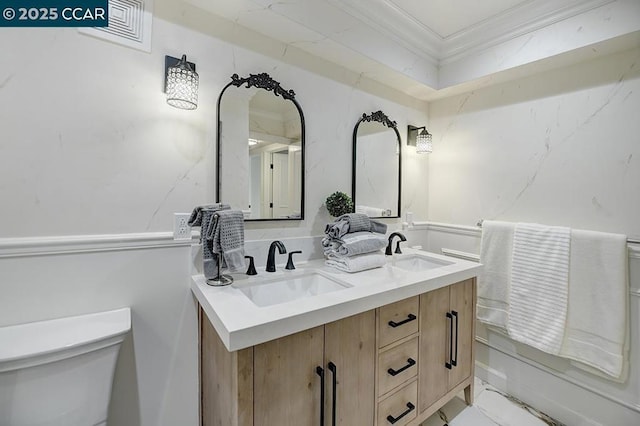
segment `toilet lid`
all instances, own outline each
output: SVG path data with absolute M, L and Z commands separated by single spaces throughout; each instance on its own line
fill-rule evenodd
M 131 313 L 128 307 L 111 311 L 10 326 L 0 328 L 0 372 L 15 368 L 8 368 L 8 364 L 14 364 L 18 360 L 25 360 L 53 353 L 73 350 L 74 354 L 83 353 L 76 349 L 98 342 L 122 336 L 131 329 Z

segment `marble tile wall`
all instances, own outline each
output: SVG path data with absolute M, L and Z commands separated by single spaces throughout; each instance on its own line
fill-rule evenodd
M 430 105 L 430 130 L 434 135 L 434 152 L 429 159 L 429 221 L 474 225 L 480 219 L 526 221 L 621 233 L 640 237 L 640 222 L 637 214 L 640 209 L 640 145 L 637 138 L 640 133 L 640 50 L 636 49 L 608 56 L 435 102 Z
M 247 239 L 319 235 L 330 218 L 322 204 L 328 195 L 337 190 L 351 192 L 351 137 L 353 128 L 361 114 L 381 110 L 397 122 L 404 140 L 407 124 L 426 123 L 426 107 L 418 109 L 366 93 L 354 85 L 345 85 L 187 28 L 154 17 L 151 54 L 81 35 L 74 29 L 41 29 L 30 31 L 6 28 L 0 41 L 4 59 L 0 72 L 0 96 L 10 101 L 0 103 L 0 126 L 3 136 L 0 152 L 0 197 L 5 201 L 0 229 L 1 237 L 23 237 L 129 233 L 171 231 L 173 212 L 188 212 L 196 205 L 213 201 L 215 190 L 216 99 L 234 72 L 246 77 L 250 73 L 267 72 L 284 87 L 293 89 L 305 115 L 307 134 L 305 221 L 300 222 L 248 225 Z M 200 79 L 199 106 L 195 111 L 179 110 L 166 105 L 162 91 L 164 55 L 179 56 L 184 53 L 196 64 Z M 402 146 L 408 155 L 404 163 L 408 179 L 426 180 L 426 162 Z M 426 196 L 409 190 L 404 200 L 404 207 L 426 212 Z

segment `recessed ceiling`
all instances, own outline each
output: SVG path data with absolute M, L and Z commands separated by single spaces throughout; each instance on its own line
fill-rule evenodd
M 230 31 L 203 28 L 210 33 L 316 72 L 334 75 L 344 73 L 328 72 L 330 66 L 351 71 L 359 81 L 367 80 L 394 90 L 415 100 L 429 100 L 509 79 L 509 74 L 523 76 L 523 68 L 535 72 L 553 67 L 552 62 L 567 64 L 566 54 L 575 61 L 586 59 L 586 52 L 594 55 L 606 50 L 640 47 L 640 1 L 634 0 L 290 0 L 284 1 L 262 0 L 183 0 L 175 6 L 177 0 L 155 0 L 180 17 L 163 16 L 189 25 L 189 19 L 198 20 L 202 31 L 203 10 L 229 22 Z M 256 35 L 267 36 L 256 42 Z M 184 13 L 188 5 L 193 13 Z M 601 43 L 615 41 L 607 47 Z M 243 27 L 246 34 L 243 44 Z
M 434 32 L 443 39 L 469 28 L 482 21 L 487 20 L 508 10 L 520 4 L 529 2 L 529 0 L 478 0 L 474 1 L 464 0 L 431 0 L 427 1 L 405 0 L 390 0 L 386 2 L 397 7 L 400 12 L 412 17 L 426 27 Z

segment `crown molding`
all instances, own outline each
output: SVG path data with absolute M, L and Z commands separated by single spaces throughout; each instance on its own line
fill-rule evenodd
M 551 3 L 547 0 L 532 0 L 513 7 L 445 38 L 417 20 L 390 0 L 327 0 L 332 4 L 348 14 L 384 34 L 412 52 L 436 64 L 443 65 L 484 50 L 588 11 L 616 1 L 612 0 L 555 0 Z
M 361 22 L 378 31 L 413 53 L 428 61 L 433 65 L 437 65 L 441 55 L 441 48 L 443 40 L 436 32 L 421 23 L 389 0 L 326 0 L 330 3 Z
M 456 33 L 443 40 L 441 51 L 440 64 L 444 65 L 522 36 L 613 2 L 617 0 L 557 0 L 550 2 L 543 0 L 535 0 L 514 7 Z

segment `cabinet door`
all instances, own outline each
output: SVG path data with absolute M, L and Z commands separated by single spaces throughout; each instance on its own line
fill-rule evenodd
M 320 378 L 316 373 L 316 366 L 323 366 L 323 352 L 324 326 L 318 327 L 265 343 L 254 347 L 254 426 L 320 426 L 321 394 Z
M 200 330 L 201 422 L 202 426 L 253 426 L 253 348 L 248 348 L 233 352 L 228 352 L 203 310 L 199 309 Z
M 325 325 L 325 365 L 326 383 L 325 402 L 326 424 L 332 424 L 334 394 L 333 389 L 334 374 L 328 366 L 331 362 L 335 367 L 335 377 L 336 383 L 335 406 L 336 425 L 351 426 L 370 426 L 374 423 L 375 407 L 375 361 L 376 351 L 375 328 L 375 311 L 372 310 L 334 322 Z
M 467 280 L 450 286 L 450 308 L 451 312 L 456 314 L 453 316 L 454 334 L 454 359 L 457 354 L 456 365 L 449 372 L 449 389 L 454 387 L 470 376 L 472 369 L 472 359 L 474 339 L 473 322 L 474 317 L 473 294 L 473 280 Z M 457 329 L 457 340 L 455 335 Z
M 419 342 L 419 373 L 418 388 L 419 412 L 424 411 L 448 391 L 449 381 L 449 372 L 444 363 L 448 361 L 449 349 L 450 325 L 447 316 L 449 309 L 449 286 L 420 295 L 420 328 L 421 332 Z

